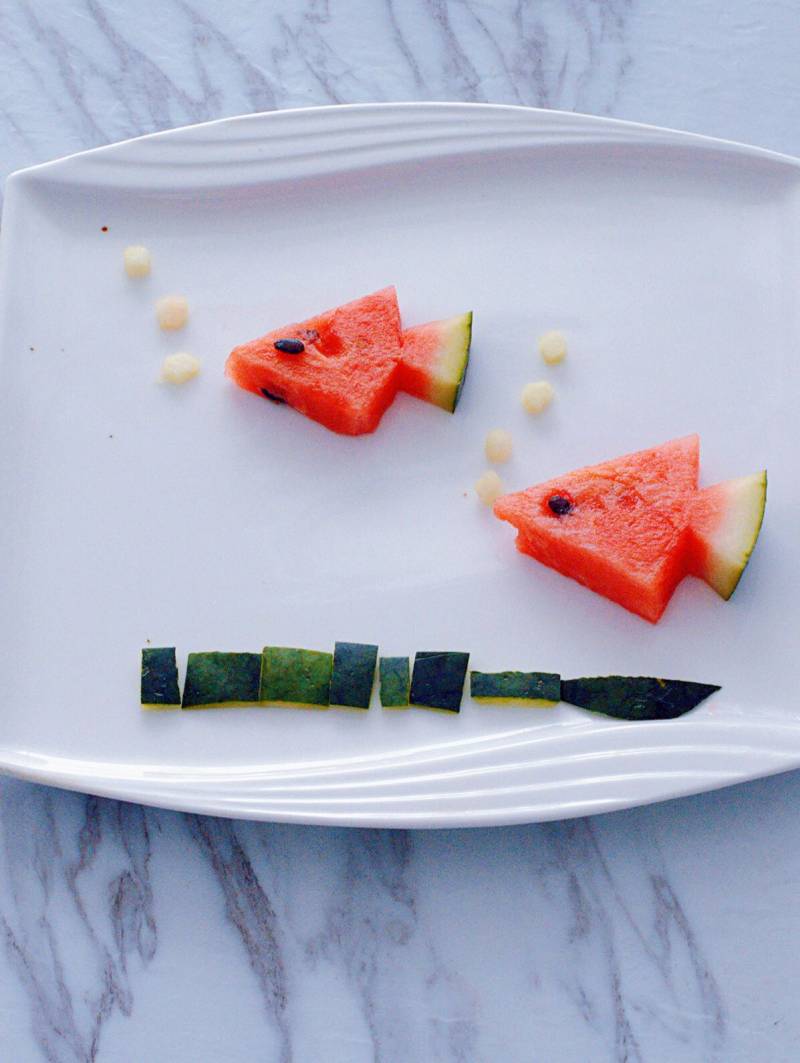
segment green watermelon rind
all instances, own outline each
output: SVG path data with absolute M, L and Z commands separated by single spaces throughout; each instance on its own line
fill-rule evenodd
M 374 683 L 378 652 L 378 645 L 343 642 L 335 643 L 329 699 L 331 707 L 369 709 Z
M 290 647 L 266 646 L 262 652 L 260 694 L 259 701 L 263 704 L 316 709 L 328 709 L 330 702 L 330 689 L 333 665 L 333 654 L 326 652 Z
M 409 707 L 410 687 L 410 668 L 409 657 L 381 657 L 379 662 L 380 694 L 381 705 L 385 708 L 405 708 Z
M 459 712 L 463 695 L 463 691 L 469 660 L 469 653 L 453 651 L 418 651 L 415 656 L 409 701 L 414 706 L 451 712 Z
M 608 676 L 604 677 L 587 677 L 561 681 L 561 700 L 582 709 L 629 721 L 646 721 L 678 718 L 691 710 L 721 688 L 717 685 L 652 677 Z
M 143 709 L 178 709 L 181 704 L 181 695 L 178 677 L 175 647 L 149 647 L 143 649 L 141 654 L 140 702 Z
M 470 697 L 479 703 L 500 704 L 514 704 L 532 706 L 550 707 L 558 703 L 561 697 L 560 675 L 553 673 L 509 671 L 490 673 L 470 671 Z
M 210 651 L 189 654 L 182 703 L 183 710 L 243 706 L 257 704 L 259 700 L 261 657 L 259 653 Z

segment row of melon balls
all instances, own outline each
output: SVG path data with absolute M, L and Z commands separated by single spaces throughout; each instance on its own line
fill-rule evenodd
M 540 380 L 526 384 L 521 393 L 521 404 L 526 411 L 533 415 L 541 414 L 551 403 L 555 395 L 555 390 L 547 380 Z M 485 442 L 485 452 L 487 460 L 493 464 L 501 464 L 510 460 L 513 450 L 513 439 L 511 433 L 501 428 L 493 428 L 487 435 Z M 567 354 L 567 346 L 565 337 L 560 331 L 552 330 L 541 336 L 538 343 L 539 351 L 543 361 L 548 365 L 557 365 L 564 361 Z M 488 470 L 478 480 L 475 485 L 475 490 L 479 500 L 488 506 L 492 506 L 498 497 L 505 493 L 504 484 L 496 471 Z
M 157 300 L 155 306 L 157 320 L 160 328 L 166 331 L 175 331 L 183 328 L 187 322 L 189 313 L 188 302 L 183 295 L 167 295 Z M 167 356 L 163 361 L 160 378 L 163 383 L 182 384 L 196 376 L 200 372 L 201 366 L 200 360 L 188 352 L 182 351 Z M 141 245 L 132 245 L 125 248 L 122 256 L 126 273 L 130 278 L 142 278 L 150 275 L 151 269 L 151 256 L 148 248 Z

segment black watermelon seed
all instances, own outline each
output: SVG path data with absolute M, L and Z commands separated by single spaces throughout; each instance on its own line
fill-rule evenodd
M 548 505 L 552 512 L 559 516 L 565 515 L 572 509 L 573 505 L 570 499 L 561 495 L 555 494 L 548 499 Z
M 264 388 L 260 388 L 261 392 L 263 396 L 274 403 L 279 404 L 287 404 L 287 400 L 284 398 L 270 392 Z
M 301 340 L 288 338 L 284 338 L 274 341 L 274 348 L 280 352 L 294 355 L 302 353 L 305 349 L 305 345 Z

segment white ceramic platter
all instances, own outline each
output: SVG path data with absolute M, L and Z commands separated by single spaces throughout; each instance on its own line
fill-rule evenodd
M 1 563 L 0 767 L 28 779 L 148 803 L 231 816 L 337 824 L 431 826 L 509 823 L 593 813 L 716 787 L 800 765 L 798 444 L 800 260 L 800 171 L 797 160 L 700 137 L 577 115 L 495 106 L 411 104 L 340 107 L 256 115 L 150 136 L 21 171 L 8 180 L 2 232 L 0 441 Z M 502 472 L 509 489 L 693 431 L 701 432 L 704 483 L 769 467 L 770 490 L 763 536 L 735 598 L 727 605 L 697 581 L 685 580 L 656 628 L 514 552 L 512 530 L 478 505 L 470 487 L 484 469 L 483 436 L 494 425 L 514 432 L 516 457 Z M 278 709 L 143 714 L 138 707 L 139 650 L 145 645 L 177 645 L 181 669 L 189 649 L 258 649 L 268 643 L 330 649 L 336 639 L 378 642 L 386 654 L 465 648 L 479 669 L 537 668 L 565 675 L 650 674 L 721 683 L 722 692 L 678 722 L 627 725 L 562 706 L 552 711 L 464 705 L 458 717 L 419 710 L 317 713 Z M 236 389 L 221 373 L 227 352 L 239 341 L 393 282 L 406 324 L 474 310 L 473 360 L 462 403 L 454 417 L 406 397 L 395 402 L 374 437 L 344 438 Z M 203 376 L 179 390 L 155 382 L 164 354 L 186 348 L 203 359 Z M 191 324 L 178 335 L 158 332 L 153 300 L 172 291 L 187 295 Z M 539 421 L 525 415 L 518 400 L 524 382 L 550 378 L 558 401 Z M 569 362 L 549 370 L 537 359 L 536 338 L 551 327 L 568 334 Z M 122 271 L 122 250 L 144 242 L 154 255 L 151 278 L 132 282 Z

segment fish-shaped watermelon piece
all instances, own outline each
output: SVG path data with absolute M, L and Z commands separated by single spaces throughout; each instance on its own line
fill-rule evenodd
M 759 534 L 766 502 L 766 471 L 698 490 L 699 437 L 692 435 L 593 466 L 588 466 L 516 493 L 503 496 L 494 505 L 494 513 L 517 528 L 517 549 L 654 623 L 662 615 L 678 583 L 688 574 L 699 576 L 724 597 L 729 599 L 743 572 Z

